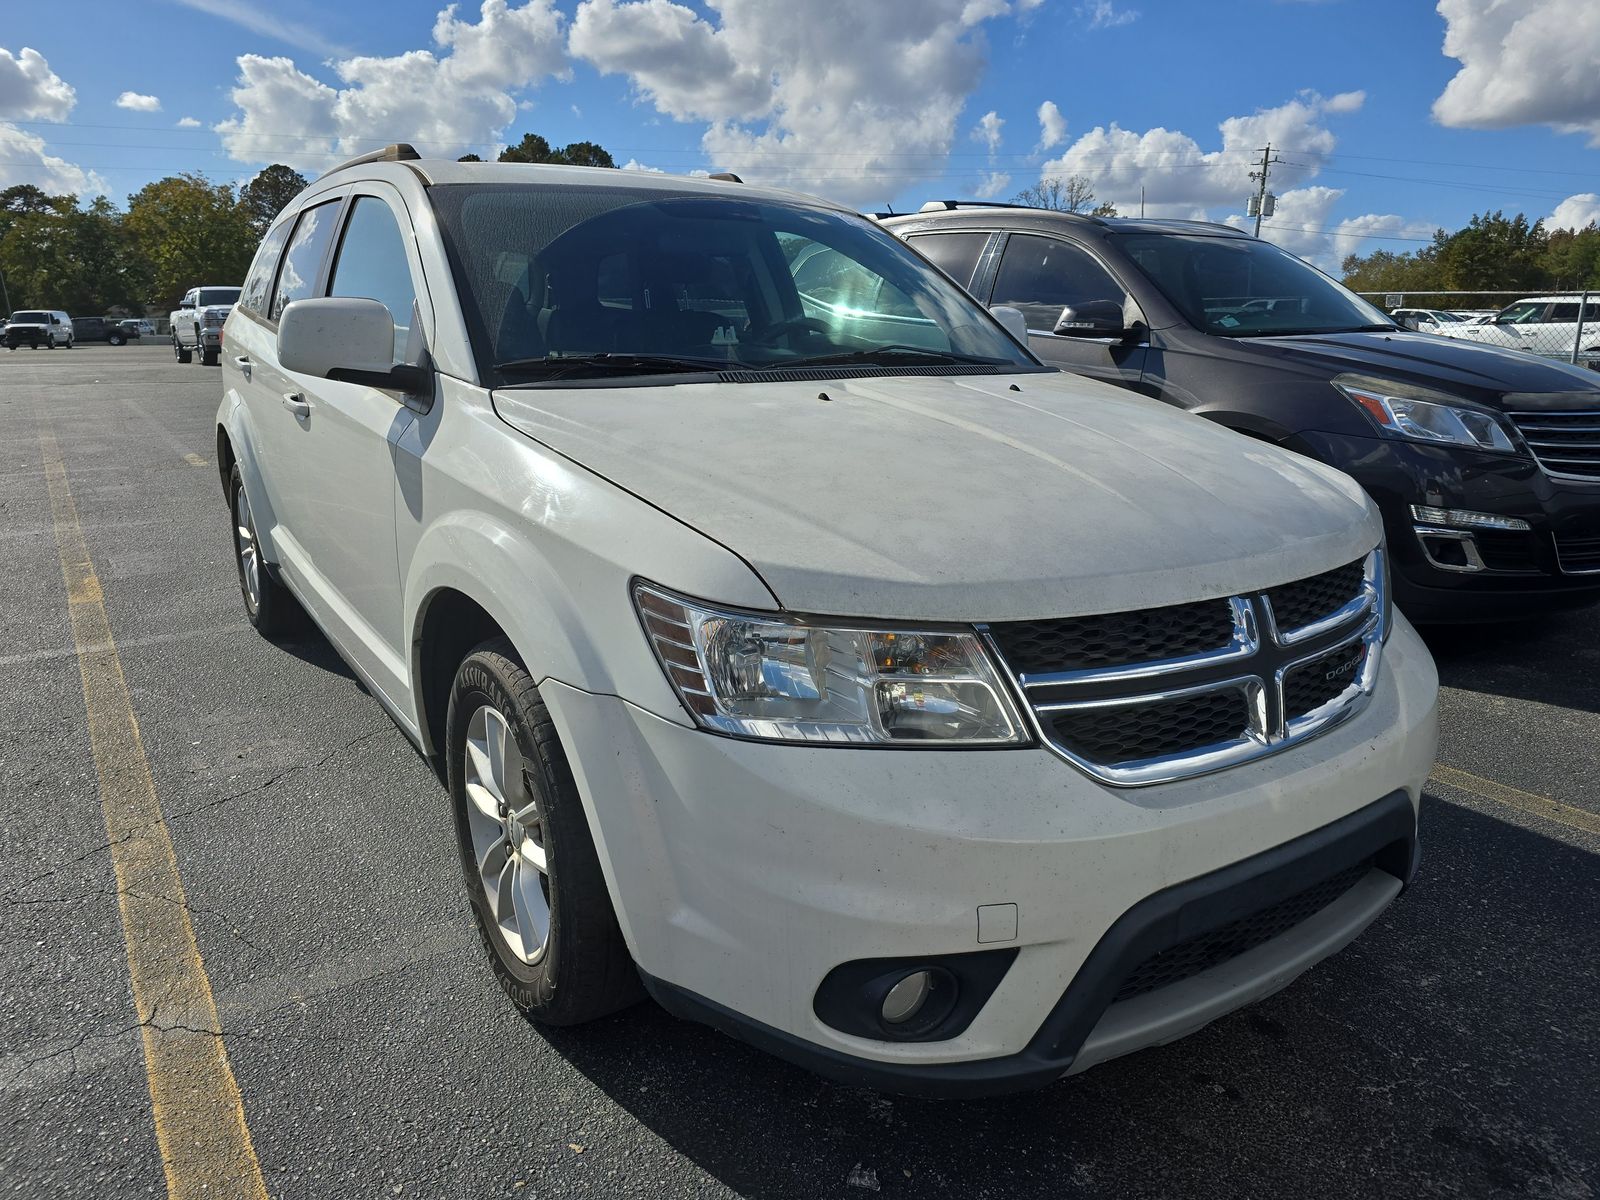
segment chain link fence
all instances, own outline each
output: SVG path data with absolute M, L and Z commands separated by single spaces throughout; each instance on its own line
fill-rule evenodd
M 1429 333 L 1535 354 L 1600 371 L 1600 291 L 1543 292 L 1499 291 L 1369 292 L 1359 293 L 1411 328 Z

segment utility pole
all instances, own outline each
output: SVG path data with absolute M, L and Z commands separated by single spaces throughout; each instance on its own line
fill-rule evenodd
M 1281 161 L 1281 157 L 1273 157 L 1270 143 L 1259 151 L 1262 155 L 1259 171 L 1251 171 L 1248 178 L 1259 183 L 1256 195 L 1251 198 L 1247 206 L 1247 214 L 1255 218 L 1254 236 L 1260 237 L 1262 218 L 1272 215 L 1275 205 L 1275 197 L 1267 192 L 1267 184 L 1270 166 Z

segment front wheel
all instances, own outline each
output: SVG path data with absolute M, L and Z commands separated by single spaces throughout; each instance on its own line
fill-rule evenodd
M 273 578 L 262 558 L 257 530 L 239 466 L 234 464 L 229 481 L 230 506 L 233 517 L 233 536 L 239 580 L 248 620 L 258 633 L 270 637 L 287 629 L 292 621 L 295 602 L 284 586 Z
M 553 724 L 534 682 L 503 637 L 480 645 L 460 664 L 452 686 L 447 715 L 448 778 L 466 887 L 476 925 L 497 979 L 525 1016 L 548 1025 L 572 1025 L 592 1020 L 636 1002 L 643 991 L 617 922 L 577 788 Z
M 56 341 L 53 334 L 48 336 L 46 343 L 47 350 L 54 350 L 56 347 Z
M 190 362 L 192 356 L 191 351 L 184 348 L 175 332 L 172 336 L 172 344 L 175 357 L 177 362 L 181 364 L 186 364 Z
M 108 342 L 111 346 L 118 347 L 125 344 L 126 338 L 119 334 L 113 334 L 107 337 Z

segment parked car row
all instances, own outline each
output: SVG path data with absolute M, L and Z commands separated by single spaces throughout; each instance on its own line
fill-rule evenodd
M 121 319 L 109 317 L 70 317 L 62 310 L 18 310 L 0 324 L 0 338 L 8 349 L 17 349 L 25 345 L 33 349 L 70 349 L 79 342 L 105 341 L 116 347 L 138 339 L 148 330 L 150 322 L 139 319 Z
M 1600 600 L 1600 377 L 1547 359 L 1409 330 L 1289 253 L 1228 227 L 1192 222 L 1088 217 L 1017 208 L 942 204 L 883 222 L 986 303 L 1015 306 L 1028 315 L 1028 344 L 1045 362 L 1165 401 L 1262 441 L 1292 449 L 1350 474 L 1373 497 L 1384 517 L 1397 603 L 1413 619 L 1444 621 L 1499 617 L 1525 619 L 1541 609 Z
M 425 160 L 401 145 L 334 169 L 289 204 L 267 232 L 225 327 L 216 443 L 245 614 L 266 635 L 302 606 L 447 783 L 466 890 L 490 965 L 514 1004 L 537 1021 L 574 1025 L 652 995 L 665 1006 L 837 1078 L 896 1090 L 977 1093 L 1029 1087 L 1186 1033 L 1278 987 L 1357 936 L 1413 878 L 1417 805 L 1435 753 L 1437 679 L 1426 648 L 1392 600 L 1396 566 L 1416 553 L 1351 477 L 1285 445 L 1401 444 L 1440 454 L 1498 424 L 1485 405 L 1399 382 L 1415 336 L 1264 243 L 1208 227 L 955 209 L 886 228 L 821 200 L 724 181 L 545 166 Z M 1272 396 L 1328 419 L 1273 419 Z M 1217 371 L 1238 396 L 1227 410 L 1207 380 Z

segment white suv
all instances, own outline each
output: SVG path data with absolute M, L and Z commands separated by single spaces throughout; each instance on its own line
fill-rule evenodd
M 302 604 L 449 785 L 470 905 L 495 972 L 520 1009 L 546 1023 L 580 1023 L 650 993 L 671 1011 L 710 1023 L 834 1077 L 893 1089 L 973 1093 L 1026 1087 L 1186 1032 L 1286 982 L 1357 935 L 1401 891 L 1416 863 L 1416 807 L 1435 749 L 1436 676 L 1426 648 L 1389 603 L 1380 519 L 1361 489 L 1340 473 L 1128 392 L 1043 368 L 1002 324 L 911 249 L 863 217 L 813 199 L 739 184 L 580 168 L 428 161 L 398 146 L 319 178 L 273 224 L 228 324 L 218 442 L 247 614 L 266 633 Z

